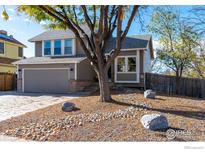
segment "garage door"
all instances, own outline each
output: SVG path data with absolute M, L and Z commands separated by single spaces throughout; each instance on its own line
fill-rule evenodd
M 48 93 L 67 93 L 68 91 L 69 69 L 25 69 L 23 72 L 23 91 L 26 92 L 31 92 Z

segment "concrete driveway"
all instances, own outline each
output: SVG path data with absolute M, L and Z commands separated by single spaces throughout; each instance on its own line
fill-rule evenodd
M 14 92 L 0 92 L 0 121 L 2 121 L 8 119 L 12 117 L 18 116 L 38 109 L 44 108 L 48 106 L 63 102 L 71 100 L 71 99 L 79 97 L 81 95 L 79 94 L 72 95 L 74 94 L 58 95 L 42 94 L 24 93 L 25 94 Z

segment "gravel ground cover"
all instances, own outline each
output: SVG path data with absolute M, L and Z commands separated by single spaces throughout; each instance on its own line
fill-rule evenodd
M 198 99 L 194 99 L 186 97 L 169 96 L 157 95 L 156 99 L 145 99 L 143 96 L 143 92 L 135 89 L 125 89 L 121 90 L 112 90 L 112 96 L 114 100 L 112 103 L 102 103 L 98 101 L 98 92 L 92 95 L 71 100 L 72 103 L 75 103 L 77 108 L 72 112 L 66 113 L 61 110 L 62 104 L 58 104 L 13 118 L 0 122 L 0 132 L 1 134 L 28 140 L 43 141 L 205 141 L 205 100 Z M 168 120 L 170 129 L 176 133 L 174 138 L 167 133 L 167 130 L 159 131 L 152 131 L 144 129 L 139 119 L 144 115 L 153 113 L 164 114 Z

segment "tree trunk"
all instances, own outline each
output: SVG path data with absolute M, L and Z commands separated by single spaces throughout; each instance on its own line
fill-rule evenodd
M 99 82 L 100 94 L 100 101 L 103 102 L 110 102 L 112 100 L 110 92 L 109 83 L 107 70 L 103 69 L 100 69 L 98 73 L 97 72 Z
M 176 94 L 179 94 L 180 92 L 180 79 L 181 79 L 179 75 L 179 72 L 177 70 L 176 75 Z

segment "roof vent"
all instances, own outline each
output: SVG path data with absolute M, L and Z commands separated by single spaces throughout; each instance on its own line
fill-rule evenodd
M 6 35 L 7 37 L 7 31 L 3 30 L 0 30 L 0 34 Z

